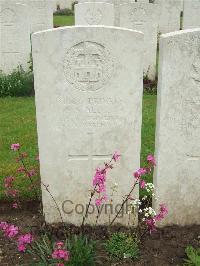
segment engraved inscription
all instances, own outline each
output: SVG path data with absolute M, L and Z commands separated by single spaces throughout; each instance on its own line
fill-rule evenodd
M 103 16 L 101 10 L 99 9 L 93 8 L 92 10 L 91 8 L 87 10 L 85 15 L 85 19 L 88 24 L 91 25 L 96 25 L 100 24 L 101 21 Z
M 95 42 L 86 41 L 77 44 L 67 51 L 65 58 L 64 65 L 64 69 L 66 80 L 72 84 L 75 88 L 81 91 L 94 91 L 98 90 L 104 86 L 111 78 L 114 70 L 114 65 L 112 57 L 110 53 L 104 46 L 100 44 Z
M 143 26 L 146 21 L 146 11 L 142 8 L 135 8 L 131 10 L 130 16 L 130 20 L 136 28 L 138 26 Z
M 64 108 L 65 117 L 64 120 L 64 127 L 67 126 L 67 128 L 81 128 L 92 131 L 98 128 L 109 128 L 114 127 L 123 128 L 126 124 L 126 120 L 123 116 L 123 111 L 125 107 L 121 98 L 115 97 L 102 98 L 94 97 L 90 97 L 82 100 L 75 98 L 69 98 L 65 101 Z M 116 112 L 117 109 L 117 114 Z

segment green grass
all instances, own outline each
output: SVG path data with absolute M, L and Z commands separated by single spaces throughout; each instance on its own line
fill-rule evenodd
M 35 110 L 34 97 L 28 98 L 0 98 L 0 168 L 0 182 L 6 176 L 15 175 L 16 170 L 17 166 L 15 159 L 16 154 L 10 150 L 10 145 L 13 143 L 18 143 L 22 144 L 22 149 L 28 153 L 30 157 L 31 164 L 35 164 L 35 157 L 38 152 L 37 142 L 36 123 Z M 146 155 L 154 152 L 154 140 L 155 122 L 156 100 L 156 95 L 144 95 L 143 106 L 143 116 L 142 139 L 142 143 L 141 166 L 145 161 Z M 22 181 L 18 180 L 19 184 L 23 190 L 23 196 L 27 198 L 31 198 L 32 196 L 27 190 L 26 185 L 22 179 Z M 0 188 L 0 199 L 3 195 Z M 0 187 L 2 187 L 1 182 L 0 183 Z
M 37 142 L 36 123 L 35 110 L 34 100 L 31 96 L 26 98 L 0 98 L 0 156 L 0 198 L 2 198 L 2 187 L 1 183 L 2 179 L 6 176 L 15 175 L 18 165 L 15 160 L 17 153 L 10 151 L 10 144 L 14 143 L 18 143 L 22 144 L 22 150 L 27 152 L 30 158 L 31 165 L 36 165 L 35 157 L 38 153 Z M 33 197 L 28 192 L 26 187 L 27 183 L 22 180 L 18 180 L 18 185 L 22 188 L 24 197 Z
M 54 15 L 54 26 L 70 26 L 74 25 L 74 16 L 62 16 Z
M 144 95 L 143 100 L 143 114 L 142 133 L 142 138 L 141 157 L 141 166 L 144 166 L 146 162 L 146 156 L 149 154 L 154 154 L 155 138 L 155 134 L 156 114 L 156 102 L 157 98 L 156 95 Z M 147 181 L 152 182 L 152 174 Z

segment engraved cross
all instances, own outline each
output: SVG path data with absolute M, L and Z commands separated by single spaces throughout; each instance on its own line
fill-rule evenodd
M 93 151 L 93 135 L 92 133 L 88 133 L 89 137 L 90 135 L 89 150 L 89 154 L 76 154 L 78 155 L 73 154 L 69 154 L 68 157 L 68 161 L 85 161 L 89 162 L 90 166 L 90 170 L 93 171 L 95 166 L 97 166 L 95 162 L 100 161 L 104 161 L 102 162 L 109 161 L 111 160 L 112 154 L 94 154 Z

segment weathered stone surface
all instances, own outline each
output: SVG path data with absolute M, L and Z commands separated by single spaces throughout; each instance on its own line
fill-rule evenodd
M 184 0 L 184 5 L 183 22 L 183 29 L 199 28 L 200 26 L 200 0 L 194 0 L 190 1 L 188 0 Z
M 134 3 L 130 4 L 125 4 L 120 6 L 120 26 L 122 27 L 129 28 L 135 30 L 142 31 L 144 34 L 144 74 L 148 75 L 149 79 L 154 79 L 156 74 L 156 65 L 157 43 L 157 36 L 158 22 L 157 24 L 158 13 L 157 4 Z
M 39 140 L 40 162 L 42 182 L 49 185 L 50 190 L 61 208 L 64 202 L 65 214 L 62 210 L 64 221 L 80 225 L 82 218 L 82 208 L 88 203 L 94 170 L 98 165 L 102 166 L 105 160 L 109 160 L 114 150 L 119 150 L 122 155 L 121 161 L 116 168 L 109 172 L 107 179 L 108 196 L 111 196 L 111 187 L 116 181 L 119 185 L 119 189 L 113 197 L 114 201 L 114 207 L 118 208 L 116 204 L 121 203 L 123 197 L 129 190 L 133 180 L 132 171 L 137 169 L 140 163 L 141 122 L 142 108 L 142 60 L 143 34 L 132 30 L 95 26 L 75 26 L 41 32 L 33 35 L 33 53 L 36 99 L 38 136 Z M 48 223 L 60 222 L 58 213 L 51 198 L 43 187 L 43 202 L 45 218 Z M 100 220 L 100 224 L 108 224 L 109 208 L 106 216 L 104 208 Z M 134 222 L 126 215 L 116 221 L 123 224 Z M 89 224 L 95 224 L 96 212 L 89 216 Z M 136 198 L 138 193 L 136 188 Z M 81 213 L 77 215 L 76 211 Z
M 30 59 L 31 46 L 30 43 L 30 30 L 28 22 L 27 24 L 28 17 L 27 12 L 28 14 L 27 6 L 22 4 L 18 4 L 13 2 L 1 1 L 0 4 L 0 70 L 7 74 L 11 72 L 15 69 L 20 65 L 26 70 L 28 67 L 28 62 Z
M 105 3 L 81 3 L 75 5 L 75 25 L 97 25 L 114 26 L 114 19 L 115 21 L 114 12 L 114 6 L 113 4 Z
M 136 2 L 133 0 L 78 0 L 78 3 L 87 3 L 85 2 L 95 3 L 99 2 L 103 3 L 107 3 L 114 4 L 114 10 L 115 16 L 114 25 L 119 27 L 120 25 L 120 5 L 122 4 Z
M 200 29 L 196 29 L 167 34 L 162 36 L 160 43 L 160 53 L 158 95 L 157 118 L 156 143 L 156 151 L 157 165 L 154 177 L 154 182 L 156 189 L 156 196 L 159 197 L 157 202 L 164 202 L 168 206 L 169 214 L 161 225 L 170 225 L 172 224 L 185 225 L 199 224 L 200 218 L 200 123 Z M 155 201 L 154 205 L 157 209 L 159 204 Z
M 155 0 L 154 3 L 157 4 L 158 4 L 160 12 L 159 13 L 159 18 L 158 22 L 159 26 L 159 32 L 163 34 L 163 33 L 167 33 L 179 30 L 181 25 L 180 24 L 180 15 L 183 8 L 183 4 L 182 0 Z
M 31 32 L 34 32 L 53 28 L 53 4 L 52 2 L 47 0 L 46 1 L 42 0 L 44 1 L 30 1 L 28 4 L 29 8 L 29 12 L 31 27 Z

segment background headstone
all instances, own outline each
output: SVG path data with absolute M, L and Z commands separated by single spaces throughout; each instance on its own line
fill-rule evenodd
M 31 46 L 30 41 L 30 30 L 29 23 L 27 23 L 28 19 L 28 10 L 26 5 L 16 3 L 12 2 L 2 1 L 0 3 L 0 70 L 7 74 L 11 72 L 14 68 L 15 70 L 20 64 L 24 70 L 28 69 L 28 62 L 30 59 Z
M 53 0 L 18 0 L 19 3 L 22 3 L 28 6 L 28 20 L 25 22 L 30 25 L 30 29 L 31 33 L 38 31 L 50 29 L 54 28 L 53 27 L 53 12 L 55 8 L 54 7 L 55 4 Z
M 141 127 L 142 105 L 142 60 L 143 34 L 126 29 L 119 29 L 110 27 L 90 26 L 80 27 L 76 26 L 33 34 L 33 60 L 35 80 L 37 120 L 39 143 L 41 177 L 43 183 L 47 184 L 60 207 L 66 200 L 72 201 L 64 204 L 64 221 L 80 225 L 83 214 L 83 208 L 88 203 L 92 179 L 96 167 L 109 160 L 114 150 L 119 150 L 122 156 L 121 161 L 108 175 L 107 179 L 108 195 L 111 193 L 110 188 L 116 181 L 120 186 L 113 198 L 115 204 L 121 203 L 123 195 L 127 194 L 133 181 L 132 171 L 140 166 Z M 43 202 L 45 218 L 48 223 L 59 222 L 59 216 L 53 202 L 47 192 L 43 188 Z M 134 222 L 126 214 L 116 222 L 126 224 Z M 108 223 L 109 209 L 106 215 L 101 214 L 100 223 L 104 224 Z M 89 223 L 94 224 L 97 212 L 89 216 Z M 80 211 L 79 216 L 74 210 Z M 137 188 L 135 197 L 138 198 Z M 135 216 L 135 225 L 138 220 Z
M 114 6 L 113 4 L 105 3 L 83 3 L 81 4 L 76 4 L 75 7 L 75 25 L 99 25 L 114 26 Z
M 155 0 L 154 3 L 154 4 L 158 4 L 159 10 L 159 16 L 158 20 L 159 28 L 159 32 L 163 34 L 163 33 L 167 33 L 175 31 L 180 30 L 181 22 L 180 18 L 182 9 L 183 9 L 183 2 L 180 0 Z
M 137 3 L 132 3 L 130 4 L 125 4 L 120 6 L 120 26 L 131 29 L 140 31 L 144 33 L 144 74 L 148 76 L 150 79 L 154 79 L 156 74 L 156 65 L 157 43 L 157 31 L 158 27 L 157 20 L 158 12 L 157 5 L 153 4 Z
M 184 226 L 186 225 L 199 224 L 200 216 L 200 121 L 200 29 L 196 30 L 190 30 L 167 34 L 162 36 L 160 42 L 160 54 L 157 115 L 156 144 L 156 152 L 157 166 L 155 170 L 154 180 L 154 184 L 156 188 L 156 196 L 159 198 L 158 202 L 166 203 L 169 210 L 168 216 L 163 220 L 162 225 L 170 225 L 175 224 Z M 156 200 L 153 207 L 158 208 L 158 204 Z
M 42 0 L 44 1 L 31 1 L 28 3 L 29 7 L 29 11 L 31 27 L 31 32 L 34 32 L 53 28 L 53 4 L 52 2 L 47 0 L 46 1 Z
M 183 29 L 200 28 L 200 0 L 196 0 L 188 1 L 190 0 L 185 0 L 184 3 L 183 21 Z

